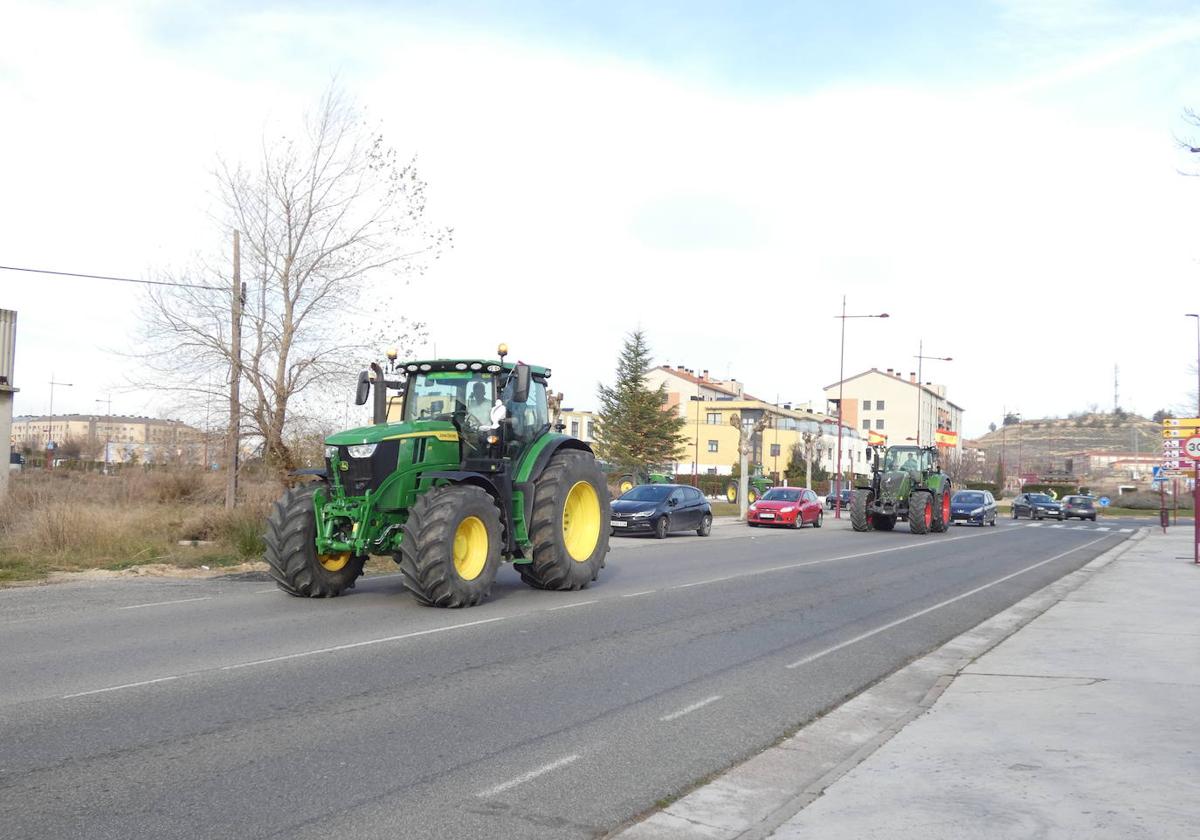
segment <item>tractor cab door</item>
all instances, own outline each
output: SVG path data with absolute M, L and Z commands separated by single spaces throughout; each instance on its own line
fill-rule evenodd
M 523 402 L 514 401 L 516 382 L 515 376 L 510 376 L 503 387 L 499 396 L 507 409 L 507 417 L 503 425 L 504 432 L 503 451 L 505 457 L 517 462 L 526 449 L 549 428 L 549 416 L 545 380 L 538 377 L 531 378 L 527 401 Z

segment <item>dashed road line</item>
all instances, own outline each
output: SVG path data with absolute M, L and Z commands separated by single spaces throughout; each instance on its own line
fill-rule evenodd
M 62 696 L 62 699 L 69 699 L 99 694 L 114 691 L 166 682 L 179 679 L 184 675 L 172 675 L 153 679 L 119 685 L 70 694 Z
M 1093 530 L 1102 532 L 1106 532 L 1111 530 L 1109 526 L 1100 526 L 1093 529 Z
M 973 595 L 1080 550 L 1102 541 L 1107 537 L 1100 537 L 1047 559 L 1040 561 L 1022 569 L 896 620 L 851 638 L 785 666 L 788 669 L 794 669 L 805 665 L 897 626 Z
M 570 764 L 579 759 L 580 754 L 572 754 L 537 768 L 519 776 L 475 794 L 479 798 L 487 798 L 497 795 L 526 782 Z
M 164 601 L 132 605 L 120 607 L 117 609 L 124 610 L 129 610 L 193 602 L 211 600 L 212 596 L 197 597 Z
M 600 599 L 591 599 L 557 606 L 546 609 L 547 612 L 567 609 L 598 603 Z
M 709 705 L 722 699 L 722 695 L 714 695 L 659 718 L 660 722 L 669 722 Z

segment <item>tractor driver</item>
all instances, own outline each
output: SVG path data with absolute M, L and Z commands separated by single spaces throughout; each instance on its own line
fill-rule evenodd
M 479 422 L 480 426 L 488 426 L 491 422 L 492 403 L 487 398 L 485 383 L 481 381 L 475 381 L 472 386 L 472 390 L 468 400 L 467 412 Z
M 913 471 L 918 469 L 918 465 L 916 460 L 910 452 L 902 467 L 903 471 Z

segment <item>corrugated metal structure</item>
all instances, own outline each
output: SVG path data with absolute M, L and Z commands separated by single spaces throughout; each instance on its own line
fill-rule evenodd
M 14 363 L 15 357 L 17 312 L 0 308 L 0 386 L 14 387 Z

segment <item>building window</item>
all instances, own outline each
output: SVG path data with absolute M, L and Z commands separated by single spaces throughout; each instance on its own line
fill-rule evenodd
M 885 402 L 882 400 L 877 400 L 876 403 L 876 411 L 880 411 L 884 410 L 885 406 Z
M 593 424 L 591 420 L 585 422 L 585 440 L 592 440 L 592 426 Z
M 715 453 L 718 452 L 718 440 L 708 440 L 707 451 L 711 453 Z
M 778 444 L 771 444 L 770 449 L 770 455 L 773 457 L 778 457 L 781 453 L 781 446 Z
M 571 436 L 578 438 L 580 426 L 579 421 L 573 420 L 570 425 L 571 429 Z
M 871 400 L 862 400 L 862 407 L 865 412 L 871 410 Z
M 868 419 L 864 419 L 862 422 L 862 428 L 865 430 L 870 430 L 871 426 L 871 421 Z
M 885 425 L 885 421 L 882 419 L 877 419 L 875 426 L 876 430 L 880 430 L 884 429 Z
M 711 425 L 720 425 L 720 412 L 708 412 L 706 416 L 707 417 L 706 422 Z

